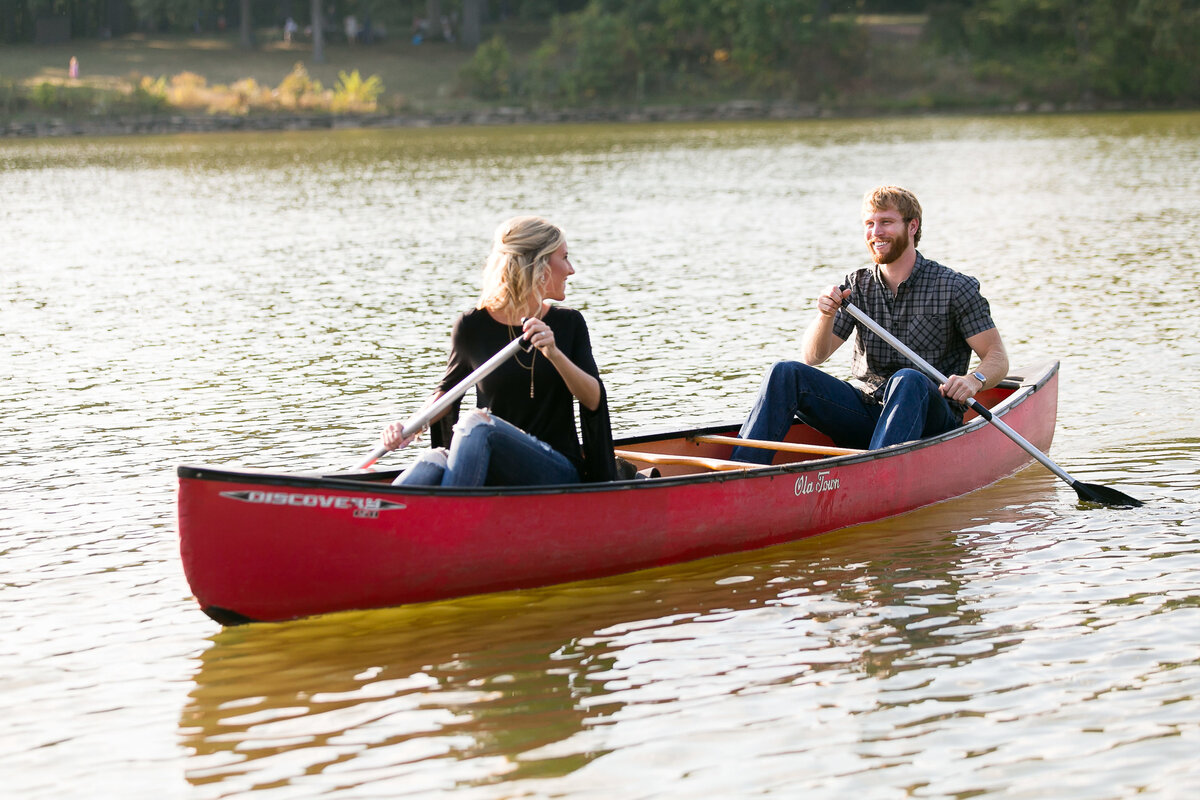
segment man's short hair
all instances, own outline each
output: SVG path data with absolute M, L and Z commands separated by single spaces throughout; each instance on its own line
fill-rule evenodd
M 918 222 L 918 228 L 913 237 L 913 246 L 918 246 L 923 229 L 922 212 L 920 204 L 914 194 L 908 190 L 898 186 L 890 185 L 877 187 L 867 192 L 863 199 L 864 217 L 867 211 L 894 210 L 900 214 L 906 223 L 915 218 Z

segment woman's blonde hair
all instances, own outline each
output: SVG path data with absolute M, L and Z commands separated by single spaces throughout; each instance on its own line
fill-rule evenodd
M 513 320 L 528 316 L 532 297 L 539 308 L 543 299 L 542 290 L 549 273 L 549 257 L 565 243 L 565 236 L 560 229 L 541 217 L 533 216 L 518 216 L 501 223 L 494 233 L 492 249 L 483 273 L 482 289 L 477 308 L 490 310 Z

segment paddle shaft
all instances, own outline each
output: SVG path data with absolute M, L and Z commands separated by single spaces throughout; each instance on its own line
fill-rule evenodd
M 435 401 L 418 412 L 405 422 L 402 431 L 402 438 L 406 438 L 422 430 L 433 420 L 441 416 L 469 390 L 503 363 L 523 348 L 523 337 L 519 336 L 495 354 L 471 373 L 462 381 Z M 385 446 L 381 445 L 375 449 L 362 461 L 356 465 L 355 469 L 367 469 L 390 450 Z
M 941 385 L 947 383 L 947 377 L 850 302 L 844 300 L 842 306 L 848 313 L 919 367 L 931 378 Z M 991 412 L 974 398 L 970 398 L 967 405 L 973 410 L 997 428 L 1053 473 L 1074 487 L 1078 481 L 999 418 L 994 417 Z

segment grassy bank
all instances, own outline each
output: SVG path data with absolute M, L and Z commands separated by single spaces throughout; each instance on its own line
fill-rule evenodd
M 236 33 L 222 36 L 189 37 L 132 35 L 107 41 L 81 40 L 54 46 L 6 45 L 0 49 L 0 77 L 30 89 L 44 83 L 89 89 L 130 92 L 145 76 L 154 79 L 192 73 L 204 77 L 209 85 L 229 85 L 249 79 L 263 86 L 278 86 L 298 62 L 303 63 L 311 77 L 326 86 L 334 86 L 341 72 L 357 71 L 364 77 L 378 75 L 386 90 L 381 100 L 386 106 L 424 109 L 455 104 L 454 87 L 456 71 L 469 57 L 467 50 L 445 43 L 414 45 L 404 41 L 355 46 L 327 44 L 324 63 L 313 63 L 310 43 L 287 43 L 266 37 L 255 50 L 246 50 L 238 46 Z M 78 59 L 79 77 L 73 81 L 67 75 L 71 57 Z

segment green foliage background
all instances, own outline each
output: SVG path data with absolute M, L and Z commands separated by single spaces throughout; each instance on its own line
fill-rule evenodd
M 486 0 L 482 42 L 458 74 L 461 97 L 477 103 L 516 103 L 536 108 L 653 103 L 681 104 L 746 99 L 815 104 L 824 110 L 890 110 L 1050 104 L 1081 107 L 1193 107 L 1200 103 L 1200 0 Z M 243 7 L 241 0 L 0 0 L 0 42 L 32 42 L 37 18 L 52 16 L 69 19 L 72 38 L 116 36 L 136 30 L 215 34 L 217 18 L 233 30 Z M 406 47 L 413 18 L 436 12 L 459 20 L 467 7 L 462 0 L 321 0 L 334 21 L 349 13 L 388 25 L 388 48 Z M 0 75 L 0 111 L 29 106 L 80 110 L 89 104 L 83 88 L 37 88 L 39 94 Z M 279 26 L 288 13 L 303 27 L 309 23 L 310 0 L 248 0 L 256 27 Z M 92 105 L 153 107 L 154 97 L 97 97 Z M 903 26 L 879 23 L 905 14 Z M 384 87 L 372 84 L 370 92 L 381 96 Z M 462 48 L 458 41 L 437 46 Z
M 787 99 L 816 99 L 833 92 L 862 67 L 863 35 L 851 16 L 831 16 L 826 0 L 592 0 L 580 11 L 554 16 L 549 34 L 521 65 L 501 38 L 484 44 L 462 74 L 467 89 L 478 98 L 520 96 L 542 102 L 571 105 L 596 101 L 725 97 L 749 93 Z M 496 64 L 502 64 L 503 84 L 495 84 Z
M 1068 102 L 1134 101 L 1151 104 L 1190 105 L 1200 101 L 1200 0 L 934 0 L 930 2 L 832 2 L 828 0 L 590 0 L 582 10 L 554 16 L 549 34 L 527 59 L 520 59 L 500 37 L 486 43 L 461 73 L 465 90 L 479 99 L 523 97 L 535 102 L 574 105 L 589 102 L 746 96 L 832 102 L 850 92 L 875 93 L 884 104 L 922 80 L 934 88 L 909 104 L 938 104 L 933 92 L 944 91 L 996 101 L 1045 100 Z M 870 40 L 863 30 L 863 12 L 887 13 L 899 11 L 922 13 L 925 75 L 908 64 L 888 63 L 888 43 Z M 940 90 L 949 78 L 958 84 Z
M 981 76 L 1016 80 L 1025 86 L 1029 95 L 1074 93 L 1086 99 L 1131 99 L 1164 103 L 1200 101 L 1200 2 L 1191 0 L 961 0 L 930 4 L 929 39 L 942 53 L 973 64 Z

